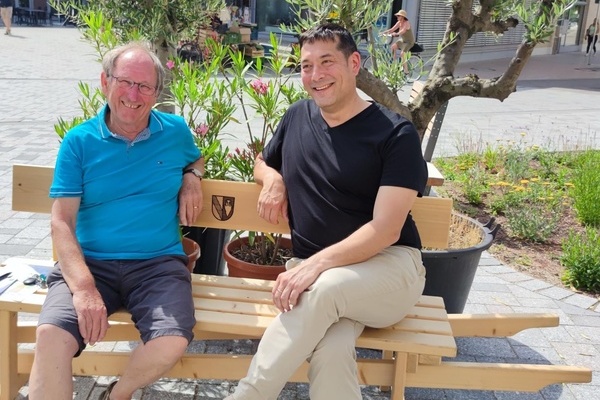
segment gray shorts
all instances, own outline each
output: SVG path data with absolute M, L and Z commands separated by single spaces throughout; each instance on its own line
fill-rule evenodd
M 97 288 L 104 301 L 109 316 L 120 309 L 124 309 L 131 313 L 133 322 L 140 333 L 141 340 L 145 343 L 152 339 L 163 336 L 183 336 L 190 342 L 193 338 L 193 329 L 195 325 L 195 312 L 191 288 L 191 276 L 186 266 L 187 258 L 183 256 L 164 256 L 146 260 L 98 260 L 86 258 L 86 262 L 95 279 Z M 48 293 L 40 314 L 38 325 L 51 324 L 59 327 L 71 333 L 79 343 L 79 351 L 76 356 L 86 347 L 79 332 L 77 315 L 73 304 L 72 293 L 63 278 L 59 262 L 48 276 Z

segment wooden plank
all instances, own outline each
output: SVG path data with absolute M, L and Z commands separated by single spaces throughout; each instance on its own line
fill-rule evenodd
M 516 313 L 514 314 L 449 314 L 448 319 L 455 337 L 504 337 L 511 336 L 523 330 L 531 328 L 551 327 L 555 327 L 559 325 L 559 315 L 542 313 Z
M 549 365 L 476 363 L 443 362 L 440 366 L 419 365 L 416 373 L 407 373 L 406 378 L 406 387 L 487 390 L 537 391 L 548 385 L 561 382 L 580 383 L 590 383 L 592 375 L 589 369 L 576 367 Z M 251 359 L 250 355 L 188 354 L 164 377 L 198 379 L 217 379 L 238 380 L 245 376 Z M 129 358 L 129 353 L 86 351 L 73 361 L 75 375 L 98 375 L 113 376 L 122 371 Z M 370 385 L 391 385 L 393 378 L 392 360 L 360 359 L 358 376 L 361 384 Z M 18 359 L 18 371 L 20 375 L 29 374 L 33 360 L 33 351 L 20 349 Z M 307 382 L 306 373 L 309 364 L 304 363 L 289 381 L 294 382 Z
M 371 328 L 366 328 L 357 341 L 357 347 L 366 348 L 388 350 L 399 352 L 413 353 L 451 357 L 455 357 L 457 353 L 455 340 L 452 336 L 436 335 L 433 334 L 383 330 Z
M 201 286 L 194 285 L 192 289 L 193 296 L 196 298 L 218 298 L 218 299 L 235 301 L 250 302 L 260 304 L 272 304 L 272 297 L 270 292 L 258 291 L 253 290 L 217 287 Z
M 427 162 L 428 176 L 427 186 L 442 186 L 444 182 L 445 178 L 435 165 L 431 162 Z M 432 118 L 429 125 L 433 125 L 434 120 Z M 430 131 L 432 127 L 428 126 L 427 130 Z
M 17 313 L 10 311 L 0 310 L 0 400 L 10 400 L 15 398 L 23 382 L 22 383 L 17 374 Z
M 452 208 L 452 200 L 447 198 L 431 197 L 422 197 L 416 199 L 415 203 L 411 210 L 412 216 L 416 224 L 424 247 L 440 249 L 446 249 L 448 246 Z
M 53 177 L 53 173 L 54 169 L 51 167 L 15 164 L 13 167 L 13 179 L 12 202 L 13 210 L 18 211 L 45 213 L 50 213 L 52 201 L 48 196 L 49 190 Z
M 408 386 L 414 387 L 456 389 L 483 390 L 510 391 L 524 391 L 533 392 L 538 391 L 548 385 L 560 383 L 586 383 L 591 382 L 592 376 L 591 370 L 579 367 L 551 365 L 516 364 L 465 362 L 443 362 L 439 365 L 420 365 L 417 374 L 408 374 Z
M 404 393 L 406 385 L 407 369 L 407 353 L 396 353 L 394 364 L 394 381 L 392 385 L 392 390 L 390 398 L 392 400 L 404 400 Z
M 246 375 L 252 356 L 248 355 L 202 354 L 186 354 L 183 359 L 172 368 L 164 377 L 168 378 L 199 379 L 214 379 L 239 380 Z M 88 376 L 89 372 L 93 371 L 92 375 L 112 376 L 117 375 L 123 370 L 129 358 L 129 353 L 89 351 L 85 350 L 81 356 L 73 360 L 74 375 Z M 358 359 L 358 375 L 359 383 L 363 385 L 392 385 L 393 360 Z M 19 372 L 29 373 L 33 360 L 33 352 L 29 350 L 19 350 Z M 289 382 L 308 382 L 307 373 L 309 364 L 306 362 L 290 377 Z
M 255 183 L 226 181 L 205 179 L 202 184 L 203 192 L 203 211 L 193 225 L 220 229 L 260 231 L 278 233 L 289 233 L 289 227 L 283 221 L 277 225 L 267 222 L 258 215 L 256 206 L 261 187 Z M 48 198 L 48 191 L 52 178 L 53 167 L 14 164 L 13 169 L 13 210 L 18 211 L 49 213 L 51 209 L 52 200 Z M 452 208 L 451 200 L 431 197 L 418 198 L 411 211 L 421 234 L 424 246 L 434 248 L 447 248 L 447 237 L 449 233 L 450 213 L 446 216 L 446 212 Z
M 257 291 L 264 291 L 270 293 L 274 285 L 274 281 L 270 281 L 259 279 L 219 276 L 199 274 L 193 274 L 192 277 L 193 284 L 198 286 L 221 287 L 243 289 L 251 289 Z

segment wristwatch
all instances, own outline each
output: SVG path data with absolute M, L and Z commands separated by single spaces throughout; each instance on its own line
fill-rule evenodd
M 201 180 L 203 179 L 203 175 L 201 171 L 195 168 L 188 168 L 190 169 L 185 169 L 182 174 L 191 173 Z

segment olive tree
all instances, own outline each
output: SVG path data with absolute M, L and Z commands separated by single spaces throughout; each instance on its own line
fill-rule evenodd
M 574 4 L 574 0 L 444 0 L 452 11 L 446 25 L 445 34 L 439 46 L 423 89 L 410 104 L 405 104 L 398 98 L 397 94 L 385 81 L 363 68 L 357 77 L 357 87 L 376 101 L 403 115 L 412 121 L 422 137 L 430 120 L 443 104 L 454 97 L 463 96 L 494 98 L 502 101 L 516 90 L 517 79 L 531 56 L 535 46 L 550 39 L 554 31 L 557 19 L 570 7 Z M 484 79 L 475 75 L 455 76 L 455 71 L 467 42 L 475 33 L 483 32 L 499 36 L 520 24 L 524 24 L 525 33 L 510 62 L 501 74 L 492 78 Z M 305 29 L 318 23 L 332 20 L 339 23 L 352 32 L 357 32 L 373 25 L 383 10 L 389 7 L 389 1 L 383 0 L 286 0 L 294 7 L 300 29 Z M 374 39 L 371 34 L 369 39 L 372 43 Z

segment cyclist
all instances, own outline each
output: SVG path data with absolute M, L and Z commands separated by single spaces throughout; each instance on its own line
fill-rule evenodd
M 384 35 L 390 35 L 394 38 L 391 46 L 391 50 L 394 60 L 396 60 L 398 50 L 400 50 L 400 57 L 402 57 L 403 53 L 409 51 L 415 43 L 415 37 L 413 32 L 405 10 L 401 10 L 394 14 L 396 15 L 398 22 L 389 29 L 380 33 Z M 404 68 L 405 73 L 408 73 L 408 67 L 405 63 Z

